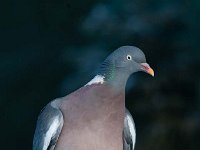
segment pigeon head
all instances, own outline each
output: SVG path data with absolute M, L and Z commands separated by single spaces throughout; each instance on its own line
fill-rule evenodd
M 139 48 L 132 46 L 122 46 L 114 51 L 114 52 L 110 54 L 100 66 L 98 74 L 104 77 L 104 80 L 115 85 L 120 86 L 125 85 L 130 75 L 136 72 L 141 71 L 145 72 L 153 76 L 154 76 L 154 72 L 146 61 L 145 55 L 144 54 Z

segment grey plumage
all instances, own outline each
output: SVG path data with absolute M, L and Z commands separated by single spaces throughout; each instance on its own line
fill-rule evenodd
M 53 150 L 55 146 L 59 136 L 64 122 L 63 117 L 63 115 L 58 106 L 58 102 L 59 101 L 55 100 L 46 105 L 46 106 L 41 112 L 38 118 L 37 124 L 34 136 L 33 143 L 33 150 Z M 55 122 L 56 121 L 58 122 Z
M 55 105 L 60 105 L 54 101 L 50 103 L 41 111 L 40 117 L 39 115 L 38 120 L 34 138 L 33 143 L 33 150 L 54 150 L 55 147 L 64 122 L 63 120 L 63 116 L 61 112 L 57 106 Z M 123 136 L 123 149 L 126 150 L 133 150 L 135 145 L 135 135 L 136 137 L 135 129 L 135 125 L 131 115 L 127 108 L 126 110 L 125 113 L 124 123 Z M 47 137 L 47 133 L 49 129 L 52 125 L 52 123 L 55 119 L 59 119 L 60 124 L 55 130 L 54 136 L 52 132 L 52 134 L 50 138 Z M 134 128 L 130 128 L 130 123 L 131 123 Z M 46 142 L 46 146 L 44 143 L 45 140 L 49 140 Z M 52 103 L 54 103 L 54 106 L 52 106 Z M 128 116 L 130 119 L 132 120 L 128 120 Z M 42 120 L 46 120 L 45 122 Z M 129 122 L 127 121 L 132 121 L 130 122 Z
M 123 46 L 118 49 L 108 56 L 102 64 L 96 77 L 85 86 L 66 96 L 50 102 L 39 115 L 33 141 L 33 150 L 100 150 L 134 150 L 135 142 L 135 126 L 131 115 L 127 109 L 125 109 L 125 90 L 126 82 L 131 74 L 136 72 L 141 71 L 154 75 L 153 71 L 147 63 L 144 53 L 139 48 L 131 46 Z
M 134 121 L 129 111 L 127 110 L 129 109 L 126 109 L 125 114 L 124 122 L 123 137 L 124 150 L 133 150 L 135 145 L 136 139 L 136 133 Z

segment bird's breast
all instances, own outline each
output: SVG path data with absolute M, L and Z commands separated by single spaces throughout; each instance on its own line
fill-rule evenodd
M 81 119 L 75 120 L 71 122 L 71 126 L 70 123 L 65 123 L 60 137 L 59 142 L 62 142 L 60 146 L 59 145 L 57 146 L 58 150 L 65 150 L 65 146 L 66 147 L 68 147 L 66 150 L 122 150 L 123 145 L 122 140 L 123 125 L 120 117 L 113 113 L 107 115 L 107 117 L 102 117 L 101 119 L 97 118 L 93 120 L 91 120 L 83 115 Z
M 111 95 L 111 92 L 109 96 L 105 96 L 106 92 L 105 90 L 103 94 L 97 92 L 102 89 L 95 89 L 97 90 L 89 91 L 85 90 L 84 93 L 80 93 L 81 96 L 78 95 L 70 97 L 61 105 L 61 109 L 64 116 L 64 123 L 63 128 L 56 147 L 57 150 L 115 150 L 122 150 L 123 148 L 122 138 L 124 117 L 124 95 L 122 94 Z

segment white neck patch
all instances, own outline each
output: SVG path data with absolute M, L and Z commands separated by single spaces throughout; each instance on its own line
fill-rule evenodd
M 96 75 L 92 80 L 85 85 L 85 86 L 95 84 L 100 84 L 98 83 L 103 84 L 105 82 L 104 79 L 105 77 L 101 75 Z

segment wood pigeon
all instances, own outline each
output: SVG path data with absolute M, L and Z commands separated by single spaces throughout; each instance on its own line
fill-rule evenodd
M 154 72 L 146 62 L 145 54 L 138 48 L 133 46 L 122 46 L 108 56 L 99 67 L 97 75 L 89 82 L 84 86 L 72 93 L 64 97 L 55 99 L 46 105 L 46 106 L 39 115 L 33 141 L 33 150 L 133 150 L 135 145 L 135 140 L 136 136 L 134 122 L 130 113 L 125 107 L 125 87 L 128 79 L 131 74 L 139 71 L 143 71 L 153 76 L 154 76 Z

